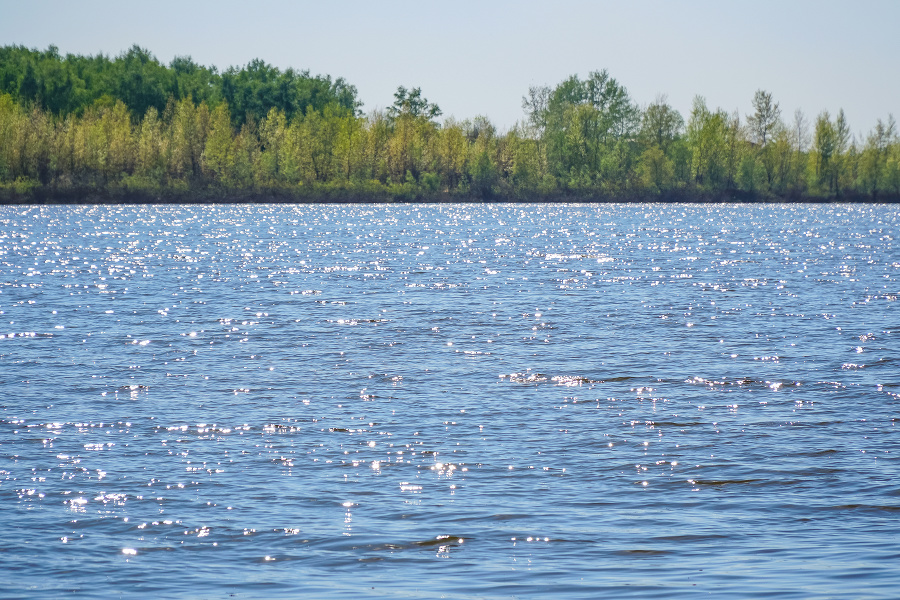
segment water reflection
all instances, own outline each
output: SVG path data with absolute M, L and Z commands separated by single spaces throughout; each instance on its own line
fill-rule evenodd
M 0 551 L 8 558 L 11 594 L 49 597 L 70 590 L 110 596 L 120 589 L 102 575 L 127 563 L 134 593 L 192 598 L 201 584 L 214 595 L 367 596 L 391 581 L 391 593 L 407 596 L 414 579 L 424 597 L 447 592 L 449 582 L 461 597 L 540 596 L 678 596 L 726 589 L 735 598 L 779 594 L 786 571 L 813 596 L 842 595 L 863 580 L 874 597 L 889 597 L 898 582 L 892 564 L 895 463 L 898 348 L 892 310 L 898 294 L 897 210 L 886 206 L 516 206 L 258 206 L 185 207 L 0 207 L 0 508 Z M 265 593 L 241 587 L 248 580 L 267 582 Z M 625 572 L 653 584 L 633 586 Z M 527 570 L 512 586 L 506 574 Z

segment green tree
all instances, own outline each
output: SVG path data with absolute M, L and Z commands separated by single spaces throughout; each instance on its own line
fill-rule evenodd
M 838 159 L 838 147 L 837 134 L 828 112 L 824 110 L 816 119 L 814 131 L 812 151 L 810 153 L 810 162 L 811 166 L 810 173 L 810 187 L 821 193 L 823 192 L 831 195 L 835 193 L 836 178 L 834 174 L 836 169 L 835 164 Z
M 573 76 L 559 84 L 549 95 L 544 115 L 539 117 L 545 124 L 548 160 L 551 171 L 569 180 L 571 186 L 580 187 L 590 184 L 595 177 L 606 182 L 608 187 L 619 187 L 625 184 L 624 178 L 632 149 L 630 144 L 619 144 L 619 140 L 628 140 L 634 137 L 640 124 L 640 111 L 632 101 L 626 89 L 610 76 L 606 70 L 591 72 L 585 81 Z
M 160 120 L 156 107 L 150 107 L 141 122 L 137 147 L 137 155 L 135 173 L 157 184 L 161 183 L 165 169 L 166 141 L 163 129 L 163 124 Z
M 364 152 L 362 146 L 364 122 L 354 112 L 335 103 L 330 106 L 331 117 L 336 123 L 336 137 L 334 151 L 338 177 L 349 183 L 353 178 L 364 178 L 363 157 Z
M 848 176 L 852 181 L 852 175 L 848 170 L 849 162 L 846 154 L 850 147 L 851 137 L 850 128 L 845 116 L 843 109 L 839 109 L 838 113 L 835 119 L 834 127 L 836 147 L 836 151 L 834 159 L 834 181 L 832 186 L 836 194 L 841 194 L 843 188 L 847 187 L 849 183 Z
M 733 129 L 736 124 L 735 119 L 730 120 L 727 114 L 720 109 L 713 113 L 708 109 L 704 98 L 698 96 L 694 99 L 690 118 L 687 127 L 687 140 L 691 153 L 691 172 L 694 183 L 699 187 L 714 190 L 724 189 L 727 185 L 729 172 L 727 159 L 730 139 L 734 139 Z
M 674 164 L 672 160 L 667 157 L 661 147 L 654 145 L 645 150 L 641 156 L 640 163 L 640 176 L 643 187 L 651 192 L 658 193 L 664 190 L 671 188 L 674 176 Z
M 461 178 L 465 171 L 469 150 L 469 145 L 464 124 L 449 118 L 437 134 L 436 170 L 448 190 L 455 190 L 461 182 Z
M 422 95 L 420 87 L 408 90 L 401 85 L 395 94 L 395 102 L 387 111 L 388 120 L 391 127 L 391 135 L 387 145 L 387 164 L 391 179 L 395 183 L 406 182 L 408 173 L 417 182 L 421 173 L 433 171 L 436 167 L 434 159 L 435 150 L 434 139 L 439 128 L 435 119 L 442 114 L 440 108 Z
M 224 184 L 228 184 L 232 182 L 235 169 L 235 163 L 234 132 L 231 125 L 231 117 L 227 103 L 223 102 L 213 109 L 210 119 L 210 131 L 207 137 L 202 156 L 202 164 L 207 175 Z
M 204 103 L 196 107 L 190 97 L 169 103 L 166 114 L 169 127 L 167 148 L 168 152 L 168 177 L 178 180 L 192 177 L 201 173 L 202 169 L 202 154 L 205 148 L 210 124 L 209 110 Z
M 433 120 L 440 116 L 442 112 L 438 105 L 430 102 L 422 95 L 421 88 L 417 87 L 409 90 L 400 85 L 394 95 L 395 100 L 392 106 L 388 108 L 388 116 L 395 120 L 405 116 L 415 119 L 420 119 Z
M 10 182 L 22 175 L 21 160 L 25 138 L 23 110 L 13 99 L 10 94 L 1 94 L 0 99 L 0 182 Z
M 900 197 L 900 140 L 895 136 L 889 148 L 886 159 L 884 181 L 885 179 L 885 189 L 892 194 L 895 198 Z
M 874 128 L 867 136 L 865 145 L 859 159 L 859 186 L 864 193 L 871 195 L 873 199 L 877 198 L 879 193 L 888 190 L 887 173 L 891 147 L 896 141 L 897 132 L 896 123 L 892 115 L 889 115 L 887 122 L 878 119 Z
M 190 56 L 176 56 L 169 64 L 171 86 L 170 93 L 179 99 L 191 97 L 196 103 L 205 102 L 213 107 L 221 101 L 221 92 L 219 88 L 220 78 L 215 67 L 205 67 L 194 62 Z
M 149 108 L 154 107 L 159 111 L 163 111 L 174 84 L 172 73 L 164 66 L 147 50 L 135 45 L 116 60 L 116 71 L 113 76 L 116 82 L 115 97 L 123 102 L 130 110 L 136 122 L 145 114 Z
M 103 111 L 100 118 L 101 126 L 103 130 L 102 139 L 107 149 L 104 165 L 104 175 L 107 181 L 119 180 L 123 175 L 133 173 L 136 155 L 136 139 L 134 135 L 130 112 L 125 104 L 117 100 L 112 109 Z
M 755 145 L 756 155 L 756 162 L 764 168 L 766 186 L 770 189 L 775 186 L 776 171 L 779 167 L 780 159 L 778 151 L 770 147 L 770 142 L 785 129 L 780 117 L 781 113 L 779 104 L 773 101 L 771 94 L 759 89 L 755 94 L 752 102 L 753 111 L 747 119 L 747 125 L 751 142 Z
M 282 181 L 287 160 L 287 143 L 288 123 L 284 112 L 276 108 L 271 108 L 267 116 L 260 124 L 259 130 L 260 140 L 260 154 L 258 160 L 258 166 L 257 181 L 266 186 L 279 185 Z
M 672 145 L 682 133 L 684 126 L 684 121 L 680 113 L 669 105 L 665 96 L 658 96 L 654 103 L 648 106 L 644 112 L 641 121 L 640 138 L 644 147 L 648 149 L 654 147 L 659 148 L 664 154 L 668 152 Z
M 760 148 L 764 148 L 775 131 L 779 128 L 781 112 L 779 104 L 773 101 L 771 94 L 759 89 L 755 94 L 752 103 L 754 111 L 747 119 L 748 128 L 751 134 L 751 140 Z

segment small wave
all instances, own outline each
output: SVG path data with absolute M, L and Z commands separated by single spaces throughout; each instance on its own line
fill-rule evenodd
M 750 484 L 763 483 L 765 480 L 757 479 L 745 479 L 723 480 L 707 480 L 693 479 L 688 481 L 695 485 L 704 485 L 717 487 L 735 485 L 745 485 Z
M 827 510 L 850 511 L 861 511 L 884 512 L 893 513 L 900 512 L 900 505 L 882 505 L 860 504 L 846 504 L 827 507 L 822 507 Z
M 803 385 L 800 381 L 788 380 L 764 380 L 746 377 L 716 380 L 695 376 L 685 380 L 684 383 L 695 385 L 704 385 L 710 388 L 715 388 L 733 386 L 755 386 L 768 388 L 774 390 L 790 387 L 798 387 Z
M 11 332 L 3 334 L 0 334 L 0 340 L 6 339 L 23 338 L 52 338 L 54 334 L 52 333 L 44 333 L 31 331 L 29 332 Z
M 600 379 L 596 379 L 578 375 L 547 375 L 542 373 L 538 373 L 518 372 L 520 373 L 500 374 L 499 378 L 518 383 L 552 383 L 555 385 L 568 387 L 586 385 L 628 381 L 635 378 L 626 376 L 622 376 Z

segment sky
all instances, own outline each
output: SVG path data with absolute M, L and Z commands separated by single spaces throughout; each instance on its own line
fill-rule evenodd
M 603 0 L 359 1 L 259 0 L 252 2 L 190 0 L 142 2 L 95 0 L 0 0 L 0 45 L 13 44 L 42 49 L 55 44 L 62 53 L 117 55 L 137 43 L 165 63 L 185 54 L 203 65 L 243 66 L 256 57 L 282 69 L 290 67 L 346 79 L 357 88 L 365 112 L 391 105 L 397 86 L 421 87 L 423 95 L 459 120 L 485 115 L 503 131 L 523 118 L 522 99 L 532 85 L 555 85 L 571 75 L 587 76 L 590 71 L 605 69 L 644 107 L 661 94 L 687 119 L 694 96 L 704 96 L 709 107 L 749 114 L 755 90 L 770 91 L 788 122 L 799 107 L 811 122 L 819 112 L 844 110 L 855 134 L 863 135 L 891 112 L 900 119 L 900 0 L 715 0 L 637 0 L 612 2 Z

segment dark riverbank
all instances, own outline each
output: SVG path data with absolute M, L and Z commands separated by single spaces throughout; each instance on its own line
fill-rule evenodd
M 212 188 L 181 190 L 172 189 L 149 191 L 121 190 L 31 188 L 25 192 L 0 188 L 0 204 L 11 205 L 164 204 L 317 204 L 446 203 L 671 203 L 819 203 L 839 202 L 860 203 L 900 203 L 900 194 L 882 194 L 876 198 L 862 194 L 847 194 L 836 197 L 826 197 L 796 194 L 783 196 L 734 190 L 707 192 L 695 190 L 670 190 L 656 194 L 637 192 L 629 194 L 609 195 L 594 193 L 567 193 L 477 196 L 473 194 L 427 193 L 392 193 L 388 191 L 343 189 L 299 190 L 273 189 L 241 190 L 227 190 Z

